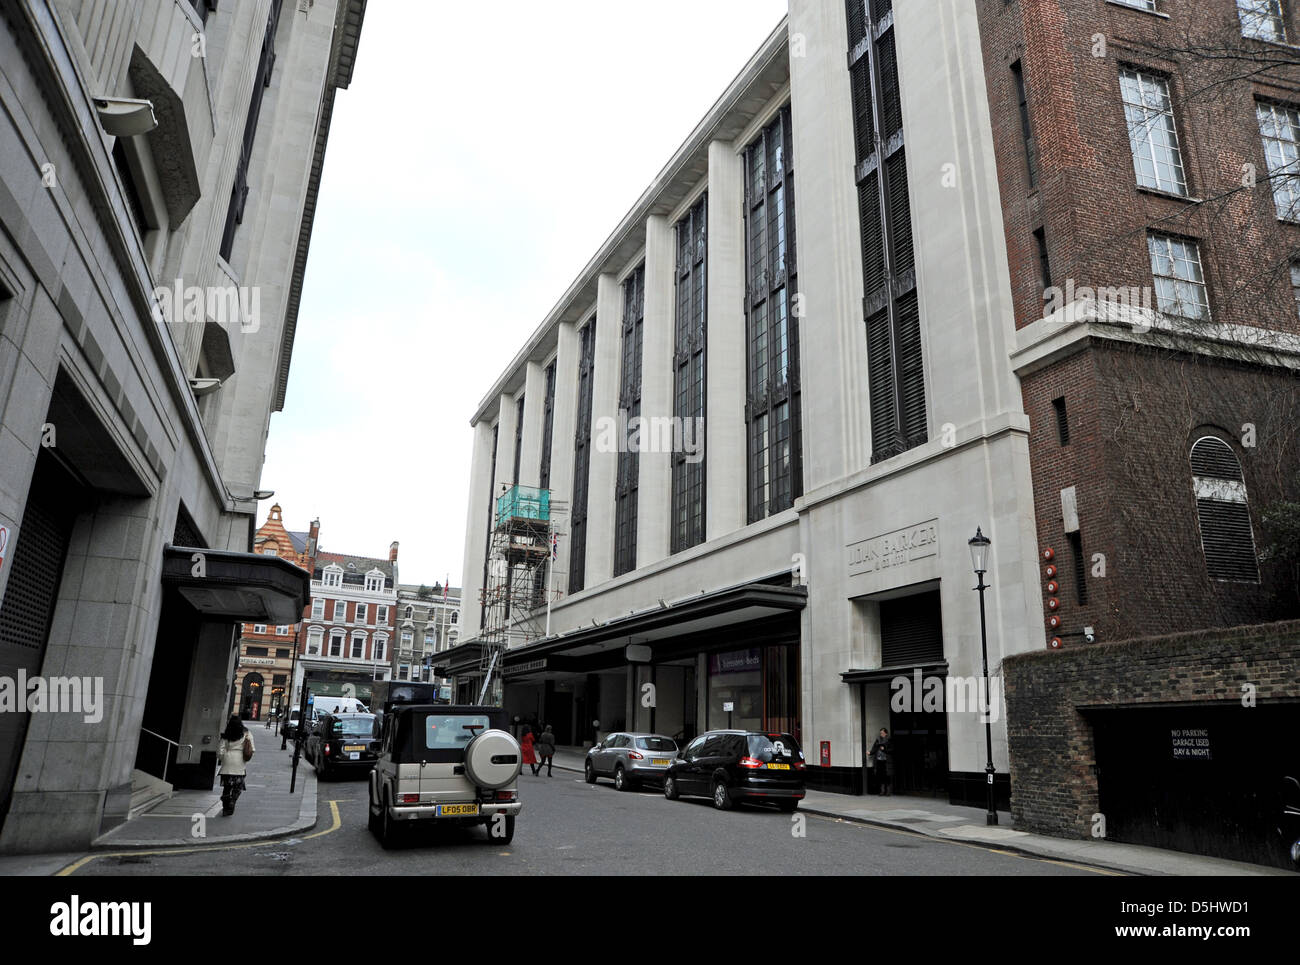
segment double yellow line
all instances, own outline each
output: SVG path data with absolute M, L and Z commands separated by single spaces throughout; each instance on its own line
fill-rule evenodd
M 214 845 L 203 847 L 150 850 L 134 850 L 113 852 L 93 853 L 86 856 L 57 872 L 54 876 L 69 876 L 96 859 L 132 856 L 167 856 L 246 849 L 257 847 L 266 847 L 270 842 L 264 840 L 227 845 Z M 324 830 L 303 836 L 300 840 L 308 840 L 332 833 L 341 827 L 341 819 L 337 800 L 329 801 L 332 817 L 331 826 Z

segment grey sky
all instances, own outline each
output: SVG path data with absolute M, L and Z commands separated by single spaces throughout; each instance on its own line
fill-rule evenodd
M 304 289 L 285 411 L 273 417 L 262 485 L 275 491 L 289 528 L 302 529 L 318 514 L 323 549 L 383 557 L 391 540 L 401 540 L 400 573 L 403 582 L 460 581 L 472 436 L 467 421 L 491 384 L 603 241 L 785 13 L 785 0 L 658 0 L 640 3 L 574 1 L 475 3 L 370 0 L 351 87 L 337 97 Z

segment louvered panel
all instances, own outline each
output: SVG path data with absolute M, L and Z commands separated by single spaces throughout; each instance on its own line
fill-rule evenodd
M 942 661 L 944 656 L 939 595 L 937 591 L 881 602 L 880 612 L 882 666 L 901 666 Z
M 905 442 L 909 445 L 919 444 L 927 438 L 927 427 L 922 346 L 917 294 L 915 290 L 898 301 L 898 333 L 902 412 L 900 420 L 900 426 Z
M 865 0 L 846 0 L 846 6 L 849 41 L 849 49 L 851 50 L 865 37 L 866 29 Z
M 867 319 L 868 372 L 873 451 L 880 452 L 890 447 L 894 441 L 896 420 L 893 366 L 888 311 L 883 309 Z
M 878 184 L 879 171 L 875 171 L 867 177 L 859 187 L 859 206 L 862 246 L 863 251 L 864 295 L 869 298 L 885 284 L 884 239 L 882 225 Z
M 875 149 L 874 134 L 874 118 L 869 80 L 870 72 L 870 58 L 864 57 L 850 70 L 851 94 L 853 107 L 856 151 L 856 161 L 860 162 L 871 154 Z
M 1198 498 L 1197 505 L 1200 528 L 1208 575 L 1213 579 L 1249 582 L 1259 582 L 1259 574 L 1248 507 L 1245 503 Z
M 895 277 L 900 278 L 914 269 L 914 254 L 906 167 L 905 150 L 899 150 L 886 164 L 893 239 L 893 270 Z
M 896 54 L 894 44 L 893 30 L 889 30 L 877 43 L 877 55 L 881 88 L 880 93 L 882 106 L 881 129 L 882 138 L 887 140 L 902 128 L 901 104 Z
M 36 649 L 43 648 L 52 617 L 70 533 L 67 523 L 54 507 L 46 506 L 34 484 L 32 494 L 27 504 L 10 564 L 11 570 L 0 612 L 0 643 Z
M 892 10 L 892 0 L 871 0 L 871 17 L 874 22 L 878 22 L 888 13 Z
M 1239 463 L 1235 454 L 1227 443 L 1214 437 L 1204 437 L 1196 442 L 1191 451 L 1190 459 L 1193 475 L 1229 480 L 1242 481 L 1242 475 Z

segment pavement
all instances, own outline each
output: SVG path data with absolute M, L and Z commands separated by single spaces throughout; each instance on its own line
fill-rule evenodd
M 810 789 L 800 807 L 802 811 L 848 822 L 906 831 L 929 837 L 979 845 L 1039 858 L 1078 863 L 1139 875 L 1214 876 L 1295 876 L 1287 870 L 1155 848 L 1094 839 L 1067 839 L 1021 831 L 1010 826 L 1010 814 L 1000 813 L 1001 825 L 987 826 L 983 809 L 955 806 L 937 798 L 902 796 L 853 796 Z M 228 844 L 293 836 L 312 828 L 317 822 L 317 779 L 305 759 L 300 761 L 295 793 L 288 792 L 292 746 L 281 752 L 276 735 L 254 723 L 252 731 L 258 751 L 249 765 L 247 787 L 231 817 L 221 815 L 220 786 L 208 791 L 181 790 L 146 813 L 98 838 L 92 845 L 96 852 Z M 24 855 L 0 857 L 0 875 L 53 874 L 80 856 L 75 855 Z M 555 770 L 582 773 L 585 748 L 559 747 L 554 760 Z

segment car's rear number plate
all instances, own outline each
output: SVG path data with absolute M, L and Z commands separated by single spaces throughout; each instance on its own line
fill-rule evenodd
M 669 766 L 671 760 L 667 759 L 652 759 L 652 766 Z
M 791 765 L 780 763 L 769 763 L 765 766 L 770 769 L 783 770 L 789 770 Z
M 365 750 L 364 745 L 345 745 L 342 749 L 346 752 L 359 752 Z
M 436 816 L 474 816 L 479 814 L 479 806 L 476 804 L 457 804 L 455 805 L 440 805 L 437 807 Z

